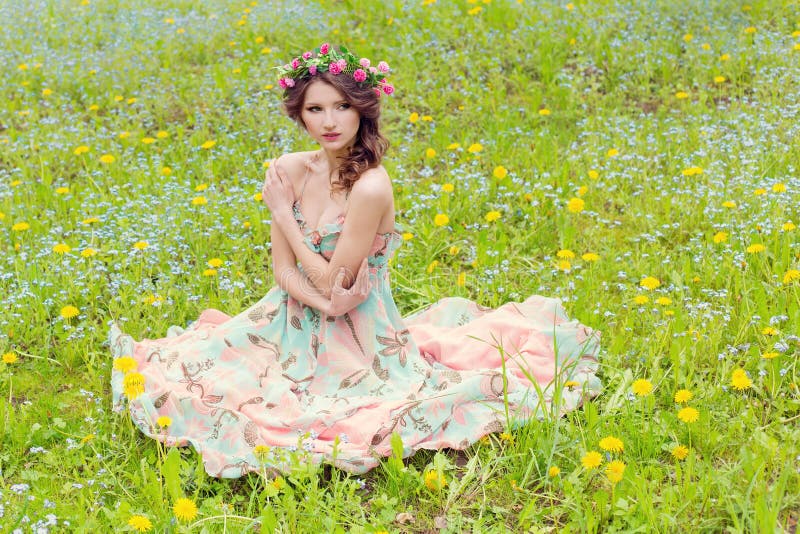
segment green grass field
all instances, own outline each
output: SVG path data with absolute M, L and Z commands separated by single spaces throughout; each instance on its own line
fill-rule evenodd
M 0 3 L 0 355 L 0 524 L 3 532 L 154 532 L 795 532 L 800 518 L 800 229 L 800 3 L 787 1 L 627 2 L 616 0 L 564 3 L 505 0 L 254 2 L 23 0 Z M 405 314 L 445 296 L 465 296 L 491 307 L 536 293 L 561 298 L 570 315 L 602 332 L 601 395 L 563 418 L 548 417 L 482 440 L 463 453 L 422 451 L 405 461 L 396 456 L 362 477 L 297 461 L 293 471 L 278 480 L 254 474 L 233 481 L 210 478 L 193 449 L 165 449 L 110 409 L 111 356 L 104 342 L 109 322 L 117 318 L 135 338 L 164 336 L 169 325 L 184 325 L 209 306 L 235 314 L 262 297 L 273 284 L 269 253 L 269 214 L 258 197 L 267 161 L 285 152 L 315 148 L 280 110 L 275 66 L 326 41 L 391 64 L 396 94 L 383 99 L 383 127 L 392 144 L 384 163 L 395 184 L 398 221 L 408 233 L 391 267 L 396 301 Z

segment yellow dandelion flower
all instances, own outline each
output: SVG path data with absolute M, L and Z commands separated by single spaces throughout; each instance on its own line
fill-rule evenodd
M 757 30 L 755 27 L 751 26 L 744 28 L 744 33 L 748 34 L 752 34 L 756 32 Z
M 741 391 L 750 388 L 752 385 L 752 380 L 749 378 L 744 370 L 740 368 L 738 368 L 733 371 L 731 378 L 731 386 L 735 389 Z
M 765 246 L 762 244 L 757 243 L 751 245 L 746 248 L 746 252 L 752 254 L 763 252 L 765 250 Z
M 436 470 L 428 470 L 424 476 L 424 481 L 425 485 L 429 490 L 434 491 L 438 491 L 444 488 L 447 483 L 444 475 Z
M 727 241 L 728 237 L 728 233 L 720 231 L 714 235 L 712 239 L 713 239 L 714 243 L 718 244 Z
M 646 295 L 638 295 L 633 298 L 633 302 L 638 305 L 642 305 L 647 303 L 651 299 Z
M 425 271 L 429 274 L 431 274 L 439 264 L 439 260 L 433 260 L 428 266 Z
M 143 249 L 148 247 L 150 245 L 145 241 L 139 241 L 135 243 L 134 242 L 133 247 L 138 250 L 143 250 Z
M 720 61 L 727 61 L 730 59 L 730 55 L 728 54 L 721 54 L 719 58 Z
M 683 91 L 680 91 L 675 93 L 675 97 L 678 99 L 685 99 L 689 97 L 689 95 L 688 93 Z
M 207 140 L 209 141 L 205 141 L 201 146 L 202 149 L 209 149 L 215 146 L 216 142 L 215 140 Z
M 599 467 L 602 463 L 602 457 L 600 453 L 596 451 L 589 451 L 582 457 L 581 462 L 584 468 L 590 470 Z
M 575 256 L 574 252 L 568 249 L 560 249 L 556 254 L 557 257 L 563 259 L 573 259 L 576 257 Z
M 668 305 L 672 304 L 672 300 L 668 297 L 663 296 L 658 298 L 655 301 L 656 304 L 665 306 Z
M 429 122 L 433 121 L 433 117 L 429 115 L 423 115 L 422 117 L 421 115 L 421 120 L 424 121 Z
M 104 154 L 99 158 L 102 163 L 106 164 L 110 164 L 114 162 L 116 158 L 112 155 L 108 154 Z
M 409 115 L 408 119 L 410 123 L 411 122 L 413 124 L 417 123 L 419 119 L 419 115 L 417 112 L 413 112 Z
M 435 157 L 437 153 L 435 149 L 431 148 L 427 148 L 425 152 L 425 154 L 426 158 L 431 159 Z
M 719 75 L 713 78 L 714 83 L 721 84 L 719 83 L 724 83 L 726 80 L 727 79 L 723 76 Z
M 772 359 L 776 358 L 779 354 L 779 353 L 770 351 L 772 352 L 765 352 L 761 354 L 761 358 L 764 359 Z
M 217 269 L 209 268 L 203 271 L 203 276 L 210 277 L 216 276 L 218 273 Z
M 223 260 L 219 258 L 211 258 L 207 263 L 210 267 L 214 268 L 218 268 L 224 264 Z
M 583 211 L 585 207 L 585 202 L 582 198 L 573 197 L 568 201 L 567 206 L 568 211 L 572 213 L 579 213 Z
M 580 382 L 579 382 L 575 380 L 569 380 L 564 383 L 565 388 L 566 387 L 571 391 L 576 387 L 580 386 Z
M 595 253 L 590 252 L 582 254 L 581 259 L 588 262 L 595 262 L 599 260 L 600 256 Z
M 89 151 L 90 149 L 89 147 L 85 145 L 81 145 L 74 149 L 73 153 L 76 155 L 80 155 L 85 153 Z
M 735 208 L 736 206 L 736 205 L 735 201 L 729 201 L 731 200 L 723 202 L 722 206 L 726 208 Z
M 485 220 L 490 223 L 495 221 L 501 218 L 501 214 L 499 211 L 493 210 L 488 212 L 485 216 Z
M 758 188 L 752 193 L 756 196 L 761 196 L 766 194 L 767 192 L 767 190 L 763 188 Z
M 660 286 L 661 282 L 656 278 L 651 276 L 647 276 L 640 281 L 640 286 L 649 290 L 653 290 Z
M 156 423 L 159 427 L 164 428 L 171 426 L 172 422 L 172 421 L 171 417 L 167 416 L 160 416 L 159 418 L 158 416 Z
M 548 470 L 548 477 L 553 478 L 559 475 L 561 471 L 559 467 L 555 466 L 551 466 Z
M 502 179 L 506 177 L 508 173 L 507 169 L 503 166 L 498 166 L 494 168 L 493 173 L 494 178 L 498 179 Z
M 674 458 L 680 461 L 685 459 L 689 453 L 689 448 L 683 445 L 677 445 L 672 449 L 671 454 Z
M 126 355 L 114 359 L 113 364 L 114 369 L 121 372 L 126 373 L 137 370 L 138 366 L 138 362 L 130 356 Z
M 207 203 L 207 199 L 203 196 L 197 196 L 192 199 L 191 204 L 195 206 L 202 205 L 206 205 Z
M 126 131 L 125 131 L 118 133 L 118 137 L 121 139 L 125 139 L 129 137 L 130 135 L 130 133 Z
M 165 176 L 169 176 L 172 174 L 172 170 L 170 167 L 166 166 L 165 166 L 160 170 L 161 174 Z
M 551 111 L 549 109 L 545 108 L 542 108 L 538 110 L 538 114 L 541 116 L 547 116 L 551 115 Z
M 207 190 L 208 188 L 208 184 L 204 183 L 202 183 L 195 186 L 194 190 L 197 192 L 201 192 Z M 261 198 L 257 199 L 260 200 L 261 200 Z
M 681 170 L 683 176 L 692 176 L 702 174 L 704 171 L 701 167 L 695 166 Z
M 156 133 L 156 137 L 160 139 L 163 139 L 168 137 L 169 135 L 170 134 L 166 131 L 161 130 Z
M 769 326 L 765 327 L 761 330 L 762 335 L 773 336 L 777 335 L 778 333 L 777 329 L 773 327 Z
M 198 512 L 196 504 L 192 500 L 185 498 L 179 498 L 175 503 L 173 507 L 173 511 L 177 519 L 183 521 L 191 521 L 196 517 Z
M 462 271 L 462 272 L 459 273 L 457 278 L 456 283 L 458 287 L 464 287 L 466 283 L 466 273 Z
M 146 137 L 142 138 L 141 142 L 148 145 L 153 143 L 157 140 L 155 138 L 149 137 Z
M 620 152 L 616 149 L 614 148 L 607 150 L 606 157 L 609 158 L 614 157 L 618 155 L 619 153 Z
M 685 423 L 692 423 L 696 422 L 699 418 L 699 411 L 692 407 L 685 407 L 679 410 L 677 415 L 680 420 Z
M 449 223 L 449 217 L 445 214 L 438 213 L 434 218 L 434 224 L 437 226 L 443 226 Z
M 560 260 L 557 262 L 557 266 L 558 270 L 565 271 L 570 271 L 571 269 L 571 263 L 567 260 Z
M 82 258 L 89 258 L 95 256 L 97 253 L 96 249 L 88 248 L 83 250 L 82 250 L 80 254 Z
M 451 255 L 457 255 L 460 250 L 461 249 L 457 246 L 454 245 L 449 248 L 448 253 Z
M 688 33 L 683 36 L 683 40 L 686 42 L 690 42 L 693 38 L 693 35 L 689 33 Z
M 609 463 L 606 469 L 606 474 L 609 480 L 614 484 L 616 484 L 622 480 L 626 466 L 626 464 L 619 460 L 614 460 Z
M 787 232 L 796 229 L 796 225 L 792 222 L 790 221 L 783 224 L 782 223 L 781 230 Z
M 478 153 L 482 151 L 483 150 L 483 146 L 481 144 L 477 143 L 473 143 L 467 149 L 469 153 Z
M 2 362 L 8 365 L 15 363 L 19 360 L 18 359 L 17 355 L 13 352 L 7 352 L 2 355 Z
M 71 251 L 71 247 L 68 245 L 64 243 L 60 243 L 53 246 L 53 252 L 57 253 L 58 254 L 63 254 L 68 253 Z
M 693 393 L 689 390 L 685 389 L 681 389 L 676 392 L 674 396 L 674 401 L 679 404 L 684 404 L 693 398 Z
M 454 185 L 451 183 L 446 183 L 441 186 L 443 192 L 450 193 L 454 191 Z
M 125 395 L 130 400 L 134 400 L 140 395 L 144 393 L 145 380 L 144 376 L 140 373 L 133 371 L 126 374 L 123 380 L 123 387 Z
M 402 235 L 403 240 L 406 241 L 413 239 L 414 235 L 413 233 L 409 232 L 404 232 Z
M 62 195 L 69 193 L 69 188 L 67 187 L 58 187 L 55 191 L 57 194 Z
M 588 174 L 589 179 L 593 180 L 597 180 L 599 177 L 599 173 L 595 170 L 590 170 L 589 169 Z
M 783 283 L 787 285 L 794 282 L 800 281 L 800 270 L 794 269 L 790 269 L 786 271 L 783 277 Z
M 601 439 L 599 443 L 600 448 L 606 451 L 614 453 L 620 453 L 624 451 L 624 443 L 618 438 L 614 436 L 608 436 Z
M 70 305 L 66 305 L 60 310 L 60 314 L 62 318 L 66 319 L 70 319 L 76 317 L 80 313 L 77 307 Z
M 146 517 L 141 515 L 132 515 L 128 521 L 128 526 L 139 532 L 149 532 L 152 528 L 152 524 L 150 520 Z
M 632 384 L 632 392 L 638 396 L 643 397 L 649 395 L 653 390 L 653 385 L 649 380 L 645 379 L 636 379 Z

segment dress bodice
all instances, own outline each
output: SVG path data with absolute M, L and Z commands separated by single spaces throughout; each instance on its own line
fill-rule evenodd
M 299 207 L 299 203 L 295 201 L 292 206 L 294 216 L 297 221 L 304 236 L 306 245 L 313 251 L 320 254 L 329 261 L 332 257 L 345 220 L 345 214 L 340 214 L 335 222 L 323 224 L 319 229 L 314 230 L 309 227 Z M 389 260 L 402 242 L 401 227 L 395 222 L 395 229 L 389 232 L 381 233 L 376 233 L 368 255 L 368 265 L 373 268 L 380 268 L 386 266 Z

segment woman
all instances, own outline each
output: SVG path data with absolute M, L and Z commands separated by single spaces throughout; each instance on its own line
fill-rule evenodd
M 378 128 L 380 95 L 394 91 L 385 78 L 390 68 L 383 62 L 372 68 L 369 61 L 325 44 L 279 68 L 286 110 L 321 147 L 316 151 L 283 155 L 269 168 L 262 195 L 272 214 L 272 257 L 277 286 L 250 308 L 232 317 L 214 309 L 205 310 L 189 328 L 170 327 L 166 338 L 136 342 L 113 324 L 109 338 L 115 359 L 112 383 L 115 411 L 121 411 L 127 403 L 136 425 L 148 436 L 176 445 L 192 444 L 202 455 L 206 472 L 217 477 L 234 477 L 265 468 L 287 471 L 293 453 L 300 447 L 312 462 L 328 461 L 351 472 L 364 473 L 392 452 L 392 434 L 400 434 L 404 457 L 419 449 L 464 448 L 484 435 L 518 425 L 545 412 L 560 414 L 577 406 L 584 397 L 597 394 L 600 384 L 595 376 L 599 334 L 567 317 L 558 300 L 533 296 L 520 303 L 511 302 L 492 310 L 462 298 L 448 297 L 411 316 L 401 317 L 391 295 L 388 262 L 403 240 L 395 224 L 391 181 L 380 162 L 387 145 Z

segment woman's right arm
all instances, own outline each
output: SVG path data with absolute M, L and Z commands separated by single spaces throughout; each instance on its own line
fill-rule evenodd
M 330 302 L 322 293 L 297 267 L 296 258 L 288 242 L 277 224 L 272 223 L 271 228 L 271 247 L 273 271 L 277 285 L 289 293 L 291 297 L 321 312 L 328 313 Z

